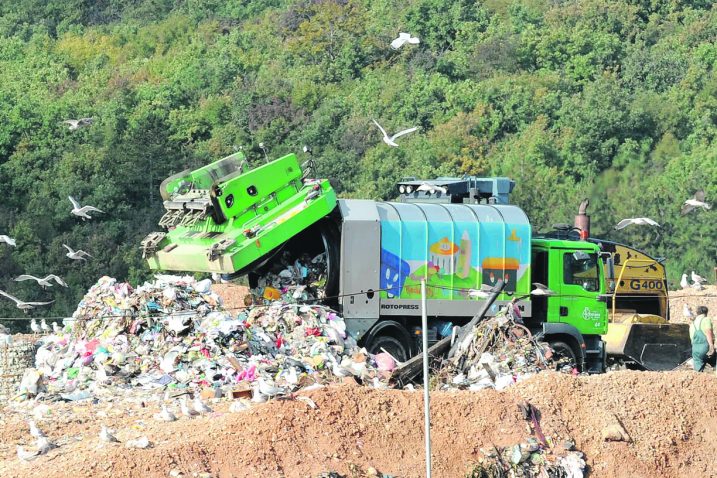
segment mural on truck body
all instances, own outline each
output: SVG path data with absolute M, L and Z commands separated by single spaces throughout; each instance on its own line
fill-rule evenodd
M 496 211 L 506 212 L 491 206 L 453 204 L 447 205 L 419 205 L 423 216 L 412 220 L 409 207 L 413 204 L 400 205 L 392 204 L 385 211 L 379 210 L 381 221 L 381 296 L 388 299 L 420 299 L 420 279 L 426 277 L 428 298 L 450 300 L 478 300 L 469 295 L 470 290 L 480 288 L 482 284 L 492 285 L 502 278 L 506 283 L 505 292 L 516 292 L 520 295 L 530 293 L 530 226 L 521 210 L 517 221 L 507 222 L 511 217 L 505 217 Z M 472 221 L 459 220 L 465 218 L 465 208 L 473 208 Z M 442 219 L 436 207 L 446 210 Z M 430 216 L 433 210 L 438 217 Z

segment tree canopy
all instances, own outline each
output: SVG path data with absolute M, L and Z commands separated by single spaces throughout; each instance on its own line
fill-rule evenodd
M 430 178 L 440 175 L 503 175 L 518 181 L 512 200 L 527 211 L 535 231 L 548 231 L 554 223 L 570 222 L 584 196 L 592 199 L 593 234 L 631 244 L 666 260 L 670 280 L 689 269 L 711 278 L 717 255 L 717 223 L 714 212 L 699 211 L 680 217 L 681 203 L 700 189 L 717 203 L 717 12 L 710 2 L 674 0 L 591 0 L 561 1 L 523 0 L 371 2 L 366 0 L 20 0 L 0 4 L 0 233 L 17 238 L 17 248 L 0 246 L 0 288 L 27 300 L 55 299 L 55 304 L 36 313 L 57 316 L 69 315 L 87 287 L 104 274 L 136 282 L 150 275 L 139 250 L 139 241 L 152 230 L 163 211 L 157 187 L 167 175 L 216 160 L 241 148 L 256 162 L 264 161 L 258 143 L 264 142 L 272 158 L 311 145 L 321 177 L 333 178 L 342 196 L 391 200 L 396 194 L 395 182 L 406 175 Z M 71 286 L 42 292 L 35 284 L 11 281 L 20 273 L 61 275 Z M 386 146 L 370 120 L 375 119 L 391 132 L 418 125 L 421 131 L 401 138 L 399 149 Z M 86 223 L 69 215 L 69 195 L 107 212 Z M 621 218 L 649 215 L 663 226 L 658 229 L 631 226 L 616 233 L 612 228 Z M 401 30 L 419 37 L 422 43 L 393 50 L 388 46 Z M 88 251 L 95 258 L 82 264 L 66 259 L 63 244 Z M 92 126 L 70 131 L 63 119 L 94 117 Z M 0 301 L 0 317 L 19 315 L 10 301 Z

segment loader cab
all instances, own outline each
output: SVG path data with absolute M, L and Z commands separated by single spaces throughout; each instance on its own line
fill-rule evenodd
M 607 307 L 604 301 L 605 287 L 604 274 L 599 249 L 596 245 L 583 241 L 558 240 L 554 239 L 533 239 L 531 252 L 532 256 L 532 282 L 539 282 L 548 286 L 556 295 L 547 297 L 540 296 L 531 298 L 534 321 L 567 324 L 573 326 L 581 335 L 603 335 L 607 329 Z

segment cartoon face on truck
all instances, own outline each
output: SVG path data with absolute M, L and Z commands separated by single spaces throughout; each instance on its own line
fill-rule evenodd
M 410 268 L 408 263 L 389 251 L 382 249 L 381 254 L 380 281 L 380 288 L 385 291 L 388 298 L 400 297 L 405 281 L 410 272 Z

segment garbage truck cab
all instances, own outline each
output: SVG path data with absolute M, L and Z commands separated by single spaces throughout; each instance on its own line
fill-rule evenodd
M 532 281 L 546 285 L 556 295 L 552 296 L 533 296 L 531 300 L 532 304 L 532 315 L 524 319 L 531 330 L 536 331 L 547 339 L 557 353 L 569 357 L 584 370 L 595 373 L 603 371 L 605 360 L 605 348 L 601 336 L 607 332 L 608 320 L 604 274 L 598 246 L 589 242 L 542 238 L 533 238 L 531 249 Z

